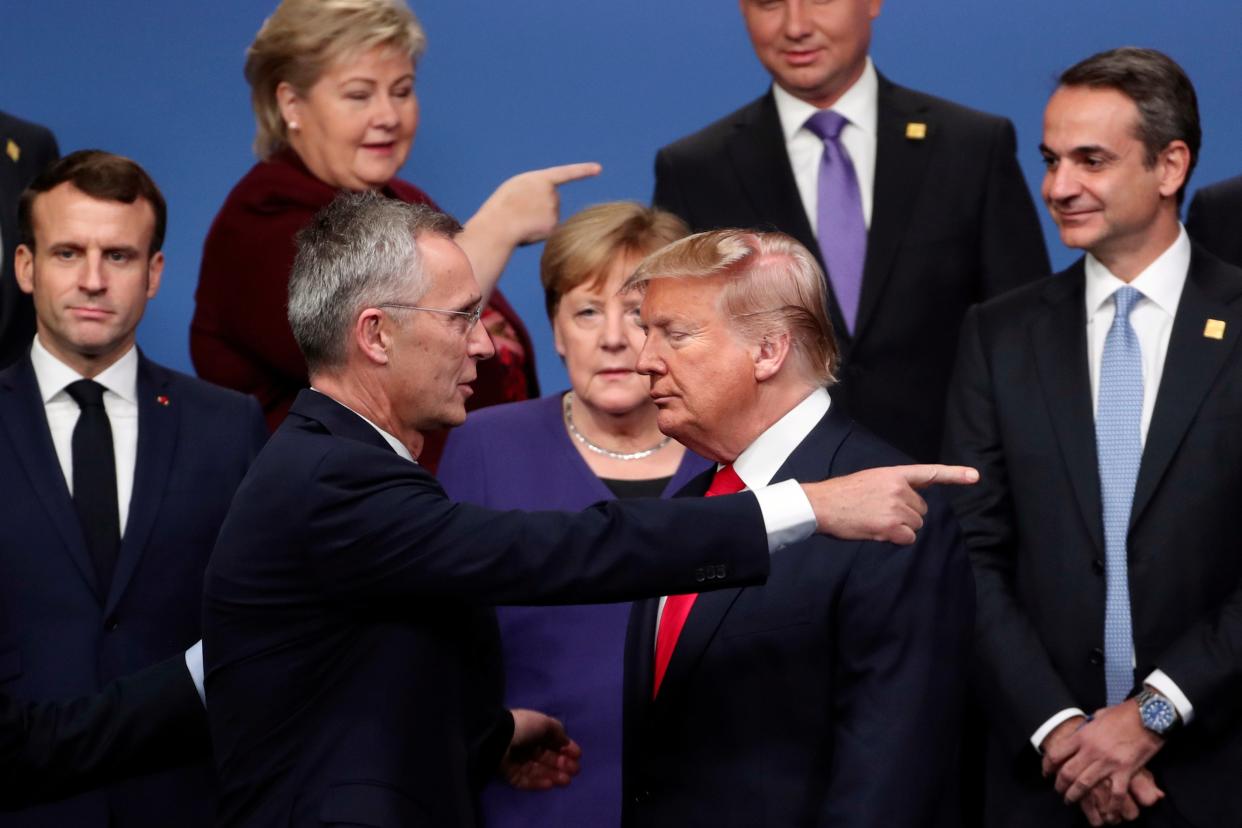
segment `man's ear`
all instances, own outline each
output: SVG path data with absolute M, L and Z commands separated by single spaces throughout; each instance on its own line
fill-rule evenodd
M 791 343 L 791 338 L 788 332 L 765 336 L 753 351 L 755 368 L 755 377 L 758 382 L 763 382 L 771 379 L 777 375 L 790 355 Z
M 360 351 L 370 360 L 377 365 L 387 365 L 390 359 L 391 333 L 386 322 L 387 316 L 377 308 L 366 308 L 360 313 L 355 322 L 354 329 L 355 342 Z
M 1171 142 L 1162 150 L 1157 158 L 1156 163 L 1160 179 L 1160 192 L 1162 196 L 1173 197 L 1181 188 L 1186 180 L 1190 170 L 1190 150 L 1187 144 L 1179 139 Z
M 34 278 L 33 269 L 34 253 L 26 244 L 19 244 L 15 251 L 15 276 L 19 287 L 23 293 L 33 294 L 34 288 Z

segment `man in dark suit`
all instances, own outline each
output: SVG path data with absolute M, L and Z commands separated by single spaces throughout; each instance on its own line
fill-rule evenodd
M 1064 72 L 1045 112 L 1042 149 L 1047 167 L 1042 194 L 1066 244 L 1087 254 L 1066 272 L 972 309 L 965 322 L 947 419 L 946 455 L 979 466 L 983 482 L 956 502 L 974 565 L 978 605 L 976 645 L 990 728 L 987 794 L 988 825 L 1053 827 L 1137 818 L 1146 826 L 1234 826 L 1242 809 L 1242 681 L 1237 642 L 1242 640 L 1242 561 L 1233 542 L 1242 492 L 1242 434 L 1235 421 L 1242 395 L 1242 274 L 1193 243 L 1178 222 L 1178 206 L 1200 147 L 1200 130 L 1194 88 L 1179 66 L 1159 52 L 1126 47 L 1091 57 Z
M 1237 176 L 1199 189 L 1192 200 L 1187 213 L 1186 228 L 1191 237 L 1215 255 L 1233 265 L 1242 267 L 1242 176 Z
M 256 401 L 160 367 L 139 354 L 134 335 L 146 304 L 158 291 L 163 263 L 164 201 L 153 181 L 132 161 L 95 150 L 67 155 L 36 178 L 21 200 L 16 275 L 20 288 L 33 297 L 39 327 L 26 356 L 0 374 L 0 552 L 0 691 L 23 700 L 48 700 L 92 693 L 108 682 L 183 651 L 199 638 L 202 573 L 231 496 L 265 436 Z M 0 825 L 58 824 L 80 826 L 207 825 L 212 813 L 210 770 L 204 765 L 146 776 L 0 820 Z
M 186 657 L 180 653 L 162 662 L 112 682 L 97 694 L 62 702 L 22 702 L 0 694 L 0 810 L 21 808 L 36 803 L 65 797 L 120 779 L 202 761 L 211 753 L 205 712 L 197 689 L 186 666 Z
M 546 768 L 525 778 L 550 783 L 567 781 L 563 765 L 574 760 L 554 722 L 529 712 L 516 717 L 499 708 L 494 620 L 485 604 L 610 602 L 668 591 L 720 588 L 759 582 L 768 571 L 768 555 L 818 529 L 847 537 L 882 536 L 912 543 L 925 506 L 906 481 L 973 478 L 969 471 L 927 467 L 874 470 L 805 487 L 791 481 L 738 497 L 708 500 L 610 502 L 576 514 L 497 512 L 448 501 L 435 478 L 414 462 L 429 430 L 461 424 L 477 361 L 494 353 L 486 328 L 478 325 L 482 297 L 464 253 L 452 240 L 458 224 L 429 208 L 358 193 L 339 197 L 302 233 L 290 283 L 289 322 L 310 367 L 310 383 L 245 479 L 221 530 L 206 580 L 204 622 L 209 717 L 222 789 L 221 822 L 226 825 L 473 825 L 476 785 L 499 766 L 521 783 L 526 751 L 549 756 Z
M 20 290 L 14 277 L 14 253 L 19 242 L 17 226 L 17 212 L 19 197 L 33 178 L 60 155 L 54 135 L 46 128 L 0 111 L 0 254 L 0 370 L 12 364 L 28 349 L 35 329 L 34 313 L 30 298 Z
M 748 226 L 787 232 L 816 254 L 828 277 L 832 321 L 842 358 L 840 380 L 833 390 L 833 403 L 899 449 L 924 462 L 938 458 L 944 401 L 961 318 L 969 305 L 1050 273 L 1049 263 L 1033 202 L 1014 156 L 1015 138 L 1011 122 L 895 85 L 877 73 L 868 56 L 872 20 L 879 14 L 882 0 L 741 0 L 741 11 L 757 57 L 774 79 L 769 93 L 694 134 L 662 149 L 656 157 L 654 203 L 683 217 L 694 230 Z
M 814 537 L 774 555 L 767 584 L 636 602 L 626 643 L 624 786 L 625 826 L 712 825 L 958 827 L 955 763 L 973 620 L 973 586 L 968 560 L 946 499 L 928 496 L 930 509 L 914 546 L 903 548 L 880 542 Z M 680 495 L 707 496 L 789 480 L 818 480 L 903 461 L 901 454 L 853 423 L 828 396 L 836 361 L 822 272 L 807 249 L 786 235 L 725 229 L 692 236 L 647 257 L 627 285 L 645 290 L 641 314 L 648 336 L 637 369 L 650 375 L 660 429 L 721 466 L 691 483 Z

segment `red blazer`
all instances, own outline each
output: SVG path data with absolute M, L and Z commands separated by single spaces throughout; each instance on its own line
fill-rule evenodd
M 284 419 L 297 393 L 308 386 L 307 368 L 287 321 L 288 278 L 295 254 L 294 235 L 337 195 L 338 190 L 316 178 L 293 151 L 287 150 L 255 166 L 236 184 L 214 221 L 205 242 L 190 336 L 191 357 L 199 377 L 258 397 L 270 428 L 274 430 Z M 531 339 L 517 314 L 497 289 L 491 296 L 489 330 L 496 332 L 497 357 L 480 364 L 470 409 L 538 396 Z M 395 178 L 381 192 L 408 203 L 436 204 L 421 189 Z M 429 438 L 422 462 L 438 459 L 442 438 Z M 520 349 L 505 346 L 506 338 L 517 343 Z

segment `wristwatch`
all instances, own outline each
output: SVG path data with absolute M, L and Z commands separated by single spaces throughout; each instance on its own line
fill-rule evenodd
M 1160 736 L 1166 736 L 1180 721 L 1180 717 L 1171 701 L 1162 694 L 1146 686 L 1136 697 L 1142 726 Z

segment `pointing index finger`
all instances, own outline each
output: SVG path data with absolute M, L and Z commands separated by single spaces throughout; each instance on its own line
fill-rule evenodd
M 971 485 L 978 482 L 979 478 L 978 471 L 970 467 L 933 464 L 907 465 L 902 470 L 908 483 L 915 488 L 923 488 L 934 484 L 949 485 Z
M 542 172 L 553 185 L 559 185 L 584 178 L 599 175 L 603 168 L 598 162 L 581 162 L 545 168 Z

